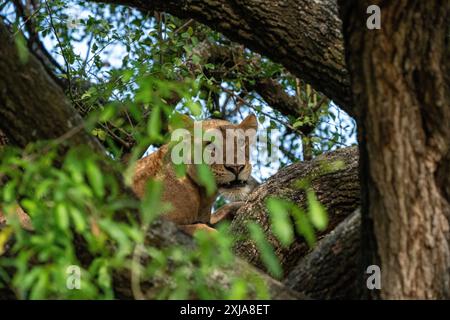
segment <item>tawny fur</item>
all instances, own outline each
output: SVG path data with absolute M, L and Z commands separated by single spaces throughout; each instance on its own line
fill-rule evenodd
M 158 150 L 137 162 L 133 183 L 133 189 L 137 196 L 141 198 L 145 195 L 145 187 L 149 179 L 152 178 L 163 182 L 163 190 L 162 201 L 171 204 L 171 209 L 163 216 L 181 226 L 186 231 L 191 234 L 198 229 L 211 229 L 207 226 L 211 221 L 211 211 L 213 203 L 217 197 L 217 193 L 208 196 L 205 189 L 197 182 L 194 165 L 187 165 L 187 175 L 182 178 L 177 178 L 173 165 L 170 160 L 169 148 L 166 144 Z M 236 174 L 225 167 L 233 167 L 234 163 L 228 164 L 214 164 L 210 165 L 211 170 L 215 178 L 216 183 L 220 190 L 226 191 L 229 197 L 239 200 L 252 189 L 247 186 L 233 189 L 223 187 L 228 183 L 236 179 Z M 202 123 L 204 130 L 213 129 L 252 129 L 256 130 L 257 126 L 256 116 L 252 115 L 243 120 L 240 125 L 234 125 L 229 122 L 222 120 L 207 120 Z M 252 167 L 247 156 L 244 166 L 238 174 L 238 178 L 242 181 L 250 180 Z M 224 157 L 226 157 L 226 150 L 224 150 Z M 218 222 L 216 218 L 213 222 Z
M 170 204 L 171 208 L 165 215 L 166 218 L 176 223 L 186 232 L 192 234 L 198 230 L 214 230 L 207 225 L 217 223 L 224 219 L 228 219 L 236 212 L 237 208 L 242 202 L 229 204 L 219 209 L 216 215 L 211 220 L 211 210 L 218 193 L 207 195 L 205 189 L 197 182 L 194 165 L 188 165 L 187 175 L 181 179 L 177 177 L 168 153 L 169 149 L 166 144 L 148 156 L 141 159 L 137 162 L 133 179 L 133 190 L 140 199 L 144 196 L 147 182 L 152 178 L 163 182 L 163 190 L 162 201 Z M 210 167 L 220 191 L 224 196 L 233 201 L 241 201 L 255 186 L 255 182 L 251 177 L 252 166 L 246 156 L 244 167 L 237 175 L 225 167 L 225 165 L 229 168 L 235 166 L 235 163 L 224 164 L 212 164 Z M 203 122 L 203 130 L 214 128 L 222 130 L 229 129 L 257 129 L 257 121 L 255 115 L 250 115 L 238 125 L 234 125 L 229 122 L 221 120 L 207 120 Z M 33 230 L 29 216 L 17 205 L 16 212 L 22 227 L 28 230 Z M 250 181 L 249 185 L 233 188 L 224 187 L 228 183 L 238 178 L 242 181 Z M 6 218 L 0 210 L 0 226 L 6 224 Z M 226 150 L 224 150 L 224 157 L 226 157 Z

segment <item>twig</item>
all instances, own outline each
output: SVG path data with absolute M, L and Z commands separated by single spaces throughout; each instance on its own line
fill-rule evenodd
M 47 0 L 44 0 L 48 14 L 49 14 L 50 22 L 51 27 L 54 33 L 61 51 L 61 54 L 65 62 L 68 81 L 68 89 L 70 98 L 73 103 L 74 99 L 72 93 L 72 83 L 71 79 L 70 66 L 66 57 L 64 51 L 63 47 L 54 24 L 53 22 L 53 18 L 52 13 L 48 4 Z
M 177 34 L 178 33 L 185 28 L 191 25 L 195 20 L 193 19 L 189 19 L 188 21 L 174 31 L 174 34 Z
M 258 112 L 271 119 L 285 126 L 291 130 L 292 131 L 301 135 L 301 137 L 305 135 L 299 130 L 288 123 L 282 121 L 261 110 L 256 110 L 255 107 L 246 101 L 241 97 L 237 95 L 233 92 L 232 91 L 225 88 L 222 88 L 222 90 L 232 95 L 237 99 L 243 104 Z
M 88 42 L 86 56 L 81 67 L 83 71 L 85 69 L 88 62 L 89 57 L 92 45 L 92 43 L 94 39 L 94 33 L 92 33 L 90 38 Z
M 24 18 L 24 22 L 19 26 L 17 30 L 13 35 L 15 37 L 19 31 L 21 31 L 24 26 L 27 25 L 30 20 L 39 12 L 40 8 L 39 6 L 30 16 L 28 16 L 25 20 Z M 16 8 L 17 6 L 18 5 L 16 1 L 14 1 L 15 3 Z

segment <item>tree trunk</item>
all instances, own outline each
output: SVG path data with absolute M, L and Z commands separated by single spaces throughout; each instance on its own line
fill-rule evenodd
M 298 237 L 290 247 L 284 249 L 272 233 L 270 220 L 266 208 L 266 199 L 270 196 L 280 197 L 293 201 L 300 207 L 307 208 L 307 199 L 304 191 L 295 186 L 296 182 L 302 179 L 311 179 L 311 186 L 315 192 L 319 201 L 326 207 L 329 218 L 329 227 L 318 236 L 321 237 L 334 229 L 337 225 L 358 208 L 360 201 L 360 192 L 358 176 L 358 155 L 357 148 L 351 147 L 324 154 L 309 162 L 299 162 L 282 169 L 264 184 L 255 189 L 249 197 L 245 205 L 237 211 L 236 216 L 231 225 L 231 232 L 237 236 L 245 235 L 247 231 L 246 222 L 251 220 L 260 224 L 270 243 L 274 246 L 276 254 L 280 260 L 286 276 L 294 268 L 300 258 L 306 255 L 310 249 L 302 237 Z M 259 257 L 258 251 L 254 243 L 249 240 L 239 240 L 235 249 L 238 254 L 257 267 L 264 269 Z M 341 161 L 345 164 L 341 169 L 330 172 L 325 171 L 325 167 L 336 161 Z
M 406 298 L 450 298 L 450 272 L 449 229 L 450 205 L 449 189 L 450 129 L 449 51 L 450 1 L 412 1 L 400 0 L 395 1 L 341 1 L 341 13 L 346 44 L 346 59 L 352 79 L 352 89 L 359 130 L 362 168 L 362 187 L 367 191 L 363 196 L 363 222 L 365 238 L 362 251 L 368 254 L 364 265 L 379 264 L 381 268 L 381 292 L 369 294 L 375 297 L 399 299 Z M 370 30 L 366 28 L 367 6 L 377 3 L 381 8 L 381 29 Z
M 100 2 L 133 6 L 147 12 L 164 11 L 181 18 L 192 18 L 207 25 L 213 29 L 221 32 L 232 40 L 243 44 L 254 50 L 267 56 L 274 61 L 282 64 L 299 78 L 309 83 L 318 91 L 322 92 L 349 113 L 353 113 L 351 100 L 349 76 L 345 64 L 343 42 L 341 31 L 341 22 L 339 18 L 336 1 L 330 0 L 225 0 L 154 0 L 150 1 L 134 0 L 94 0 Z

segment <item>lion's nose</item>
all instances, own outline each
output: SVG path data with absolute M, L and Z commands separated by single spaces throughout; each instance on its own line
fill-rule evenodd
M 224 167 L 231 172 L 232 172 L 237 176 L 238 176 L 240 172 L 244 169 L 244 165 L 235 165 L 229 166 L 225 165 Z

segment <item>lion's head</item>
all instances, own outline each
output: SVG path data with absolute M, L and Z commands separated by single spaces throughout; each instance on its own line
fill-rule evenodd
M 250 147 L 256 135 L 258 125 L 256 117 L 252 114 L 245 118 L 240 124 L 234 125 L 227 121 L 219 120 L 208 120 L 203 122 L 204 129 L 207 134 L 214 130 L 222 139 L 222 144 L 215 140 L 206 142 L 206 149 L 211 151 L 211 155 L 217 159 L 221 159 L 223 161 L 214 161 L 210 165 L 211 170 L 215 178 L 220 193 L 231 201 L 242 200 L 254 187 L 249 185 L 252 171 L 252 166 L 250 162 Z
M 188 121 L 189 134 L 194 136 L 191 142 L 201 146 L 202 159 L 209 165 L 220 193 L 232 201 L 242 200 L 254 188 L 254 181 L 251 177 L 252 170 L 252 166 L 250 162 L 250 147 L 256 136 L 256 132 L 258 125 L 256 117 L 253 114 L 248 116 L 240 123 L 236 125 L 224 120 L 206 120 L 201 122 L 201 136 L 198 140 L 198 127 L 199 123 L 194 123 L 189 120 L 183 119 L 184 122 Z M 197 181 L 195 165 L 188 165 L 188 175 Z

